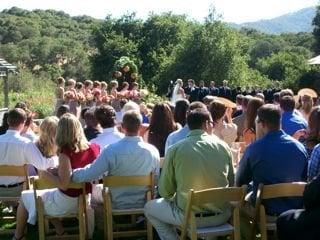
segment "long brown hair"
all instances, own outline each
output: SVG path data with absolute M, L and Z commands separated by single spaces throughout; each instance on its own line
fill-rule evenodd
M 159 103 L 154 106 L 152 114 L 150 121 L 149 129 L 148 142 L 154 145 L 159 151 L 162 156 L 164 155 L 164 151 L 165 143 L 167 138 L 170 133 L 177 129 L 177 125 L 174 121 L 173 115 L 171 110 L 168 104 L 164 103 Z
M 250 99 L 247 108 L 247 110 L 245 124 L 245 129 L 250 129 L 255 130 L 255 120 L 257 116 L 257 110 L 264 104 L 263 100 L 259 98 L 254 97 Z
M 308 148 L 312 148 L 317 144 L 320 142 L 320 107 L 318 106 L 313 108 L 310 114 L 308 122 L 308 135 L 306 139 L 306 144 Z

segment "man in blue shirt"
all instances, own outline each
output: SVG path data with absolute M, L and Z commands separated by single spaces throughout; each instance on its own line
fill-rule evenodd
M 285 96 L 280 99 L 280 105 L 282 112 L 282 127 L 283 131 L 289 135 L 293 136 L 295 132 L 302 129 L 306 129 L 308 125 L 307 124 L 306 120 L 294 110 L 295 108 L 295 101 L 293 97 L 291 96 Z
M 306 179 L 307 153 L 303 145 L 299 142 L 283 132 L 280 128 L 280 122 L 281 114 L 279 109 L 276 105 L 270 104 L 266 104 L 258 109 L 258 113 L 257 126 L 261 131 L 264 136 L 260 139 L 248 146 L 240 162 L 236 177 L 236 185 L 239 186 L 253 182 L 253 196 L 252 200 L 255 200 L 257 189 L 259 184 L 262 183 L 266 185 L 280 183 L 302 181 Z M 273 199 L 265 201 L 264 204 L 268 215 L 278 215 L 287 210 L 292 209 L 301 208 L 302 201 L 299 199 Z

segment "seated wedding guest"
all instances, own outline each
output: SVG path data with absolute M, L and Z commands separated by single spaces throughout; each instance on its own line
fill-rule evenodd
M 264 136 L 247 147 L 243 156 L 240 162 L 236 177 L 236 186 L 248 185 L 251 181 L 253 185 L 250 201 L 253 207 L 259 183 L 267 185 L 272 184 L 290 182 L 297 182 L 305 180 L 306 178 L 307 152 L 302 144 L 282 131 L 280 126 L 281 118 L 281 113 L 278 107 L 272 104 L 266 104 L 258 109 L 257 126 Z M 265 201 L 266 213 L 272 216 L 277 215 L 289 209 L 301 207 L 301 201 L 294 199 L 273 199 Z M 254 211 L 250 204 L 246 209 L 251 216 Z
M 318 240 L 320 235 L 320 230 L 319 226 L 320 218 L 320 176 L 319 176 L 306 185 L 303 195 L 303 203 L 304 209 L 293 209 L 283 213 L 278 217 L 277 222 L 277 236 L 279 240 L 299 240 L 303 239 L 314 240 Z
M 277 92 L 273 94 L 273 104 L 278 105 L 280 105 L 280 92 Z
M 101 133 L 95 138 L 90 141 L 91 143 L 95 143 L 99 145 L 101 150 L 107 146 L 118 141 L 124 137 L 124 135 L 118 131 L 117 127 L 116 126 L 116 115 L 115 111 L 112 106 L 106 105 L 101 105 L 95 109 L 94 115 L 100 125 L 102 129 L 102 133 Z
M 216 97 L 209 95 L 208 95 L 203 98 L 203 102 L 208 108 L 211 103 L 212 102 L 216 99 Z
M 149 123 L 149 119 L 151 116 L 151 114 L 145 103 L 141 103 L 139 104 L 140 110 L 140 112 L 142 116 L 143 120 L 143 124 L 147 124 Z
M 308 95 L 303 95 L 301 98 L 301 108 L 300 106 L 299 111 L 302 115 L 307 122 L 308 120 L 314 103 L 313 102 L 313 101 L 312 97 Z
M 128 102 L 128 100 L 124 98 L 122 99 L 120 99 L 119 102 L 120 110 L 118 111 L 116 111 L 116 120 L 117 124 L 120 124 L 122 121 L 123 116 L 124 112 L 123 107 L 124 109 L 124 107 Z
M 2 121 L 2 125 L 0 127 L 0 135 L 1 135 L 5 134 L 9 127 L 7 120 L 8 116 L 8 112 L 5 112 L 3 115 Z
M 234 118 L 241 115 L 243 112 L 242 106 L 242 102 L 244 97 L 242 94 L 238 94 L 236 97 L 236 102 L 237 108 L 236 106 L 236 111 L 233 113 L 232 118 Z
M 259 98 L 254 97 L 249 100 L 247 107 L 245 123 L 245 127 L 243 133 L 243 141 L 248 145 L 255 141 L 256 139 L 256 131 L 255 122 L 257 114 L 257 110 L 265 103 Z
M 210 115 L 211 113 L 212 120 L 214 124 L 214 128 L 213 133 L 222 140 L 226 142 L 230 147 L 231 143 L 235 141 L 237 137 L 237 127 L 238 126 L 233 123 L 231 118 L 232 110 L 231 108 L 227 108 L 221 101 L 217 100 L 215 100 L 210 104 L 209 109 Z
M 242 102 L 242 113 L 238 116 L 234 118 L 233 119 L 233 123 L 236 124 L 238 129 L 237 134 L 237 139 L 238 141 L 242 141 L 243 139 L 243 132 L 245 129 L 245 123 L 247 111 L 247 108 L 249 101 L 252 97 L 253 96 L 247 95 L 243 97 Z
M 11 165 L 22 166 L 26 164 L 32 165 L 40 170 L 45 170 L 48 168 L 53 166 L 53 160 L 43 157 L 37 146 L 28 139 L 21 136 L 20 134 L 24 126 L 24 122 L 26 121 L 26 114 L 24 110 L 18 108 L 14 108 L 9 111 L 7 120 L 9 127 L 6 134 L 0 136 L 0 165 Z M 10 177 L 0 176 L 0 196 L 14 196 L 12 197 L 20 196 L 21 192 L 23 189 L 23 183 L 27 180 L 23 177 Z
M 66 113 L 70 113 L 70 110 L 69 105 L 64 104 L 64 105 L 59 106 L 59 109 L 58 107 L 56 115 L 59 119 Z
M 84 135 L 80 121 L 73 115 L 67 112 L 60 120 L 58 124 L 56 136 L 56 142 L 59 154 L 59 164 L 57 172 L 57 175 L 50 172 L 41 172 L 41 176 L 48 179 L 56 184 L 59 188 L 38 191 L 38 193 L 43 199 L 45 213 L 50 216 L 57 216 L 69 213 L 76 213 L 78 210 L 78 197 L 81 193 L 82 190 L 74 189 L 65 189 L 71 181 L 71 174 L 74 168 L 84 167 L 94 161 L 98 156 L 100 151 L 98 145 L 88 143 Z M 21 199 L 17 212 L 17 224 L 14 239 L 21 239 L 25 231 L 26 223 L 35 224 L 37 219 L 35 202 L 33 190 L 27 190 L 22 192 Z M 61 223 L 57 220 L 51 222 L 55 225 L 57 235 L 62 235 L 65 233 Z M 86 193 L 91 193 L 92 187 L 90 183 L 86 183 Z
M 187 112 L 189 108 L 189 101 L 185 99 L 181 99 L 183 100 L 178 100 L 176 103 L 173 114 L 174 116 L 174 120 L 175 122 L 180 124 L 181 126 L 185 126 L 186 124 L 186 118 Z
M 92 181 L 101 177 L 105 174 L 112 176 L 140 176 L 147 175 L 154 171 L 156 175 L 158 175 L 159 169 L 159 163 L 160 159 L 158 150 L 150 144 L 144 142 L 142 138 L 138 136 L 139 129 L 142 123 L 142 119 L 140 113 L 136 111 L 129 111 L 124 114 L 122 125 L 122 127 L 125 133 L 125 137 L 119 141 L 104 148 L 95 162 L 84 168 L 77 169 L 73 172 L 72 181 L 77 182 Z M 145 188 L 131 188 L 112 189 L 112 199 L 113 207 L 118 209 L 135 208 L 142 208 L 145 202 Z M 100 190 L 92 197 L 98 202 L 102 202 L 102 185 L 97 185 L 96 188 Z
M 291 136 L 293 136 L 297 131 L 302 129 L 306 129 L 308 125 L 305 119 L 300 115 L 298 115 L 295 111 L 295 101 L 293 97 L 288 95 L 283 96 L 285 97 L 280 98 L 280 107 L 282 111 L 282 118 L 281 125 L 284 132 Z
M 172 146 L 167 152 L 159 183 L 159 192 L 162 198 L 149 201 L 145 206 L 145 215 L 158 232 L 160 239 L 179 239 L 176 230 L 176 226 L 181 225 L 184 219 L 184 210 L 186 206 L 187 196 L 190 189 L 194 189 L 196 191 L 211 188 L 233 186 L 234 180 L 234 176 L 231 152 L 227 144 L 222 141 L 215 136 L 207 134 L 206 131 L 211 131 L 211 118 L 210 113 L 205 109 L 199 108 L 192 111 L 188 114 L 187 121 L 190 131 L 187 138 Z M 231 215 L 231 209 L 228 203 L 213 203 L 207 205 L 202 211 L 208 216 L 196 217 L 197 226 L 217 226 L 226 223 L 229 219 Z
M 24 127 L 21 132 L 21 136 L 22 136 L 29 139 L 29 140 L 33 142 L 37 141 L 38 137 L 33 131 L 32 127 L 33 125 L 33 117 L 32 113 L 28 113 L 30 114 L 27 114 L 27 118 L 25 122 Z
M 169 134 L 169 135 L 167 138 L 165 145 L 165 153 L 167 152 L 168 148 L 181 140 L 186 138 L 190 130 L 187 124 L 187 122 L 182 128 L 175 131 Z M 188 113 L 193 110 L 199 108 L 207 109 L 206 104 L 205 106 L 202 102 L 196 101 L 195 101 L 190 104 L 187 112 L 186 113 L 186 119 L 188 114 Z M 179 102 L 178 100 L 177 104 Z
M 169 106 L 165 103 L 158 103 L 154 106 L 150 121 L 150 123 L 145 132 L 143 137 L 145 141 L 155 146 L 158 150 L 160 154 L 160 157 L 163 157 L 165 153 L 165 145 L 168 135 L 174 131 L 180 128 L 181 126 L 174 121 L 173 115 Z
M 101 134 L 102 130 L 94 114 L 95 108 L 93 107 L 86 110 L 83 117 L 85 123 L 84 132 L 85 135 L 88 141 L 89 141 L 95 138 L 100 134 Z
M 312 109 L 309 117 L 307 129 L 301 129 L 294 133 L 293 137 L 298 140 L 304 144 L 310 157 L 311 153 L 316 145 L 320 143 L 320 107 L 318 106 Z

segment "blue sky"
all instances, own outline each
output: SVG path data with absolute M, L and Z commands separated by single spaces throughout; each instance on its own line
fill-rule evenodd
M 234 22 L 238 23 L 272 18 L 287 13 L 293 12 L 303 8 L 316 5 L 319 0 L 115 0 L 39 0 L 0 0 L 0 10 L 15 6 L 29 10 L 36 9 L 49 9 L 62 10 L 72 15 L 88 15 L 97 18 L 103 19 L 106 15 L 111 14 L 116 18 L 127 12 L 136 12 L 139 18 L 146 18 L 150 12 L 159 13 L 169 11 L 180 14 L 186 14 L 191 18 L 201 21 L 208 14 L 208 8 L 212 3 L 216 8 L 218 13 L 222 14 L 224 20 L 228 22 Z

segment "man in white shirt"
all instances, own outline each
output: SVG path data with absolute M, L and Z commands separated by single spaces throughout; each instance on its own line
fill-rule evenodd
M 8 122 L 9 128 L 5 134 L 0 136 L 0 165 L 7 165 L 22 166 L 28 164 L 35 166 L 38 170 L 45 170 L 49 167 L 53 165 L 52 159 L 48 159 L 44 158 L 39 150 L 34 143 L 33 143 L 28 139 L 21 136 L 20 134 L 24 126 L 26 119 L 26 114 L 24 110 L 19 108 L 15 108 L 8 112 Z M 23 188 L 23 183 L 27 180 L 23 177 L 7 176 L 0 176 L 0 196 L 19 196 Z
M 138 135 L 140 127 L 142 123 L 142 118 L 139 112 L 131 110 L 125 113 L 123 118 L 122 127 L 125 132 L 125 137 L 116 143 L 108 145 L 94 162 L 84 168 L 77 169 L 73 171 L 72 180 L 75 182 L 89 182 L 99 178 L 107 172 L 108 175 L 117 176 L 142 176 L 147 175 L 154 171 L 156 175 L 158 175 L 160 158 L 158 150 L 153 145 L 144 142 L 142 138 Z M 135 208 L 140 208 L 144 206 L 145 202 L 145 187 L 125 187 L 120 189 L 113 188 L 111 192 L 113 207 L 118 209 Z M 96 196 L 95 200 L 99 202 L 103 200 L 101 197 Z
M 90 141 L 91 143 L 95 143 L 99 145 L 101 150 L 107 146 L 118 141 L 124 137 L 124 134 L 120 133 L 117 128 L 116 125 L 116 113 L 113 107 L 112 107 L 108 105 L 102 105 L 98 107 L 97 107 L 94 114 L 97 120 L 103 129 L 103 132 L 100 134 L 95 138 Z

